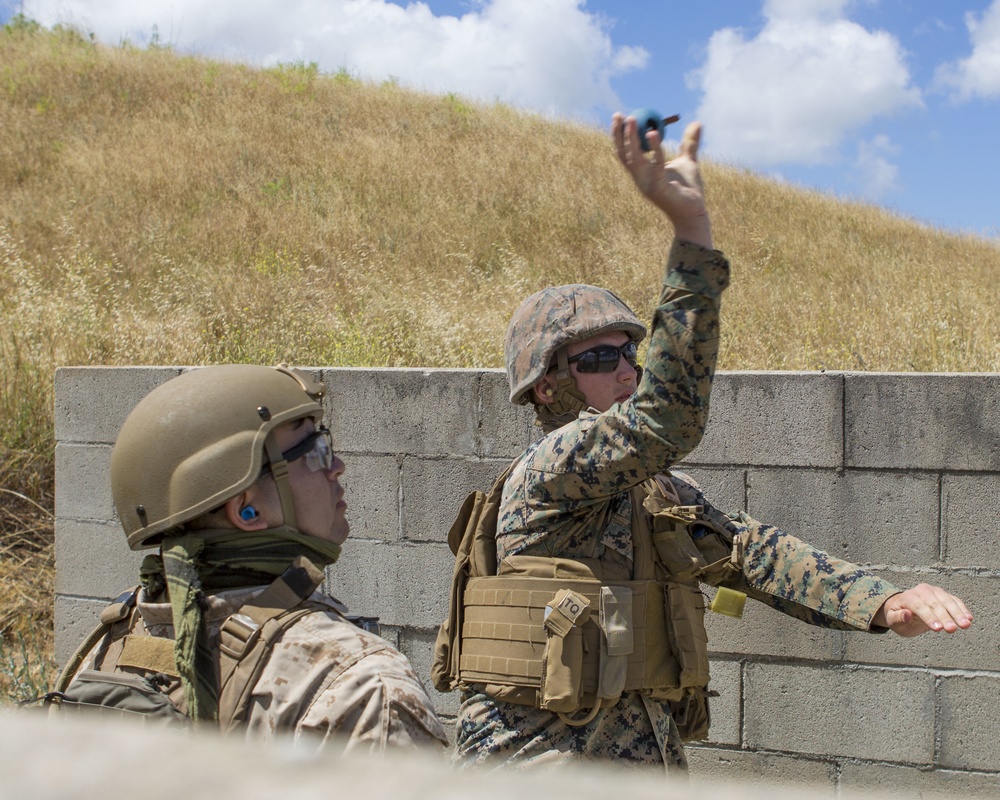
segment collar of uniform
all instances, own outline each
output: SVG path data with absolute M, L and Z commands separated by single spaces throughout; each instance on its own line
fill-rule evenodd
M 203 619 L 210 625 L 218 623 L 239 610 L 242 606 L 256 597 L 268 587 L 262 586 L 231 589 L 204 596 L 207 604 Z M 141 588 L 137 600 L 139 611 L 147 627 L 158 625 L 173 625 L 171 604 L 167 602 L 149 602 L 145 590 Z M 315 592 L 309 600 L 330 606 L 334 610 L 345 615 L 348 610 L 341 602 L 332 597 L 321 592 Z

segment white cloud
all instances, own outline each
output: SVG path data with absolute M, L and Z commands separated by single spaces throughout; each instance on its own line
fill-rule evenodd
M 849 4 L 849 0 L 765 0 L 763 7 L 763 15 L 768 18 L 778 18 L 788 21 L 834 21 L 842 17 L 845 9 Z
M 356 77 L 378 81 L 392 78 L 409 87 L 436 92 L 454 92 L 474 99 L 499 100 L 553 114 L 586 118 L 597 109 L 619 105 L 609 80 L 614 76 L 645 67 L 650 55 L 641 47 L 614 47 L 604 19 L 585 10 L 583 0 L 483 0 L 462 16 L 435 16 L 426 3 L 416 2 L 403 7 L 383 0 L 289 0 L 279 5 L 269 0 L 110 0 L 25 0 L 25 14 L 48 26 L 63 20 L 93 32 L 104 42 L 116 44 L 126 37 L 139 44 L 147 42 L 155 24 L 162 42 L 186 52 L 268 66 L 281 62 L 316 62 L 324 72 L 343 68 Z
M 878 135 L 869 141 L 859 142 L 855 166 L 857 183 L 863 196 L 873 199 L 886 196 L 897 189 L 898 166 L 888 158 L 897 154 L 898 150 L 886 135 Z
M 939 67 L 935 76 L 937 86 L 952 90 L 957 100 L 967 100 L 973 97 L 991 98 L 1000 96 L 1000 0 L 996 0 L 978 17 L 971 11 L 964 16 L 970 36 L 973 51 L 969 57 Z
M 705 124 L 707 151 L 712 157 L 764 168 L 779 164 L 818 164 L 832 161 L 845 138 L 879 116 L 922 105 L 920 92 L 911 85 L 904 52 L 895 38 L 884 31 L 870 31 L 842 17 L 847 0 L 767 0 L 764 5 L 765 25 L 757 36 L 748 39 L 741 30 L 729 28 L 717 31 L 710 39 L 704 66 L 688 76 L 689 83 L 704 93 L 698 116 Z

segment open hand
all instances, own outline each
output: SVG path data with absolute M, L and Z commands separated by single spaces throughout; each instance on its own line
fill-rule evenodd
M 693 122 L 686 127 L 677 156 L 665 163 L 660 135 L 655 129 L 645 134 L 650 150 L 649 156 L 643 152 L 635 118 L 616 113 L 612 118 L 611 135 L 619 159 L 641 192 L 669 217 L 678 237 L 711 248 L 712 244 L 711 231 L 697 155 L 702 130 L 699 122 Z
M 886 601 L 873 618 L 873 624 L 891 629 L 896 633 L 905 637 L 917 636 L 929 631 L 953 633 L 960 629 L 967 629 L 972 625 L 973 617 L 963 602 L 957 597 L 939 587 L 928 584 L 920 584 L 910 589 L 892 596 Z

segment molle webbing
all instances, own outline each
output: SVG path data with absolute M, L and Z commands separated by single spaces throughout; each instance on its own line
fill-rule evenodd
M 587 598 L 591 614 L 585 623 L 570 628 L 565 638 L 583 636 L 583 653 L 592 655 L 584 658 L 581 690 L 585 698 L 596 696 L 601 678 L 598 655 L 603 644 L 599 610 L 602 605 L 602 585 L 599 581 L 513 576 L 470 578 L 464 593 L 460 678 L 463 683 L 495 684 L 540 689 L 543 682 L 545 650 L 548 638 L 544 624 L 546 609 L 561 590 L 569 590 Z M 603 589 L 631 591 L 631 618 L 632 646 L 627 658 L 624 691 L 643 689 L 681 695 L 680 669 L 671 651 L 666 632 L 668 623 L 665 617 L 664 584 L 653 581 L 610 582 Z

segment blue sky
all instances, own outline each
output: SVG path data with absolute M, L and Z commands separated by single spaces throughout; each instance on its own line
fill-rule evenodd
M 934 226 L 1000 239 L 1000 157 L 1000 0 L 648 0 L 434 0 L 418 3 L 361 0 L 135 0 L 0 0 L 0 20 L 20 11 L 43 24 L 71 23 L 109 44 L 147 44 L 154 32 L 178 51 L 266 66 L 281 62 L 317 62 L 324 72 L 347 69 L 353 76 L 489 101 L 498 100 L 556 117 L 567 117 L 605 128 L 611 112 L 647 106 L 705 124 L 704 155 L 782 180 L 873 203 Z M 679 137 L 681 125 L 668 129 L 668 138 Z

